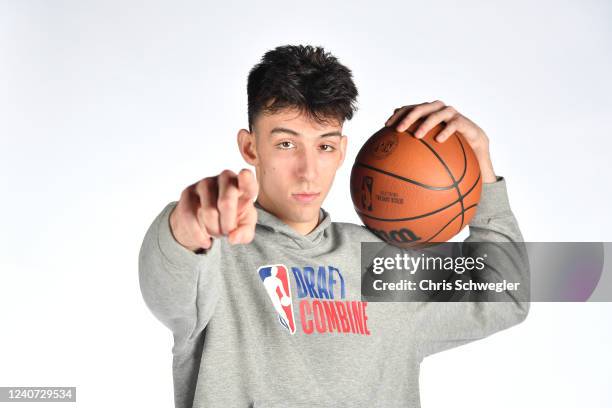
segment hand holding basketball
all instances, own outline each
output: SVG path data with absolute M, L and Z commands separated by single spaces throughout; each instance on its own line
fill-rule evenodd
M 459 113 L 454 107 L 445 105 L 443 101 L 437 100 L 433 102 L 409 105 L 396 109 L 386 122 L 385 126 L 394 126 L 396 131 L 403 132 L 417 121 L 423 119 L 414 133 L 415 137 L 421 139 L 440 123 L 445 123 L 444 129 L 436 136 L 434 140 L 441 143 L 447 140 L 453 133 L 458 132 L 465 138 L 477 157 L 483 176 L 483 183 L 496 182 L 496 177 L 492 167 L 489 151 L 489 140 L 486 134 L 481 128 L 468 118 Z
M 387 120 L 386 125 L 389 126 L 395 123 L 396 130 L 401 132 L 407 129 L 416 121 L 421 118 L 426 118 L 415 132 L 415 137 L 420 138 L 424 136 L 434 127 L 440 123 L 445 122 L 446 126 L 444 130 L 438 134 L 435 140 L 438 142 L 443 142 L 456 131 L 460 132 L 475 152 L 484 149 L 488 147 L 488 139 L 484 131 L 472 121 L 457 111 L 454 107 L 445 105 L 443 101 L 437 100 L 433 102 L 404 106 L 395 110 L 393 115 Z
M 212 238 L 226 235 L 231 244 L 245 244 L 251 242 L 254 236 L 257 214 L 254 204 L 258 191 L 258 184 L 252 172 L 244 168 L 238 175 L 229 170 L 225 170 L 216 176 L 205 178 L 183 190 L 179 202 L 170 214 L 170 224 L 173 237 L 184 247 L 192 251 L 202 248 L 209 249 L 212 245 Z

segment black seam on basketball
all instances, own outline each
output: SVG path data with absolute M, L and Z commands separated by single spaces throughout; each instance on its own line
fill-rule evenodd
M 463 167 L 463 171 L 461 176 L 458 180 L 457 183 L 460 184 L 464 177 L 467 172 L 467 156 L 462 142 L 460 138 L 456 136 L 455 138 L 457 139 L 461 148 L 463 157 L 464 164 Z
M 463 158 L 463 168 L 462 173 L 459 179 L 457 179 L 456 184 L 460 184 L 467 172 L 467 155 L 463 144 L 460 137 L 453 135 L 455 140 L 456 139 L 459 143 L 459 145 L 461 149 Z M 415 136 L 409 135 L 410 137 L 414 137 Z M 449 186 L 450 189 L 453 186 Z
M 356 212 L 361 216 L 371 219 L 379 221 L 387 222 L 391 222 L 408 221 L 426 217 L 432 215 L 436 213 L 444 210 L 450 207 L 459 202 L 460 197 L 451 203 L 445 206 L 435 210 L 429 213 L 423 214 L 417 216 L 404 218 L 397 218 L 393 219 L 387 218 L 381 218 L 370 215 L 365 213 L 361 211 L 355 207 Z M 481 176 L 479 172 L 478 177 L 472 186 L 467 190 L 465 194 L 461 195 L 461 199 L 467 197 L 478 184 Z
M 442 232 L 445 228 L 451 224 L 457 217 L 462 216 L 463 216 L 464 212 L 472 208 L 477 206 L 479 204 L 472 204 L 463 210 L 458 214 L 454 217 L 445 225 L 434 235 L 428 239 L 424 241 L 420 241 L 423 243 L 429 242 Z
M 437 191 L 442 191 L 451 189 L 455 187 L 454 185 L 447 186 L 441 187 L 430 186 L 411 179 L 406 178 L 390 172 L 360 162 L 356 162 L 355 166 L 366 168 L 379 173 L 413 184 L 417 185 L 426 189 Z
M 461 148 L 464 159 L 464 168 L 463 173 L 458 183 L 460 183 L 467 171 L 467 156 L 462 142 L 460 137 L 456 136 L 455 137 L 458 141 Z M 465 221 L 464 217 L 462 217 L 462 222 L 460 227 L 459 230 L 463 229 Z M 480 179 L 480 171 L 479 171 L 477 180 Z M 465 214 L 465 209 L 464 212 Z
M 425 141 L 421 139 L 418 139 L 433 153 L 444 166 L 454 185 L 458 195 L 462 210 L 461 213 L 462 218 L 461 225 L 463 225 L 464 219 L 464 209 L 465 211 L 463 200 L 458 184 L 453 175 L 452 172 L 448 166 L 435 150 Z

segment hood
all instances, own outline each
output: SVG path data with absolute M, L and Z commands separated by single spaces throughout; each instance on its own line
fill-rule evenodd
M 331 220 L 329 213 L 320 207 L 319 216 L 319 222 L 313 231 L 306 235 L 300 234 L 271 213 L 266 210 L 256 201 L 254 204 L 258 215 L 256 228 L 256 232 L 265 236 L 269 236 L 272 239 L 279 245 L 295 249 L 310 249 L 316 247 L 329 236 L 330 232 Z

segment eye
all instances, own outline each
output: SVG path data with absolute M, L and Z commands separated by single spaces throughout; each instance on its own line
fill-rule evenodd
M 281 149 L 285 150 L 289 149 L 294 146 L 292 142 L 288 141 L 283 141 L 276 145 L 276 146 L 280 148 Z
M 325 144 L 326 145 L 321 145 L 321 148 L 322 150 L 327 152 L 331 152 L 335 150 L 335 147 L 331 145 Z

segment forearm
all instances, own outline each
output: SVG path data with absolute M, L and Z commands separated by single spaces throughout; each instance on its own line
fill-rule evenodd
M 175 340 L 174 352 L 179 352 L 183 345 L 204 328 L 210 317 L 218 296 L 218 291 L 215 284 L 215 271 L 214 264 L 217 257 L 216 248 L 205 255 L 198 255 L 181 246 L 172 235 L 169 223 L 169 214 L 176 203 L 170 203 L 155 219 L 145 235 L 139 255 L 139 279 L 142 295 L 147 306 L 157 318 L 173 332 Z M 202 278 L 203 269 L 206 269 L 206 274 Z
M 528 299 L 524 299 L 525 291 L 516 294 L 505 292 L 496 296 L 495 301 L 487 301 L 489 295 L 485 292 L 472 292 L 468 301 L 458 302 L 429 302 L 418 305 L 417 311 L 421 317 L 422 357 L 480 339 L 519 323 L 526 317 L 529 309 Z M 505 280 L 512 282 L 521 282 L 519 286 L 528 290 L 528 280 L 529 266 L 521 232 L 509 205 L 504 177 L 498 177 L 497 181 L 483 185 L 483 191 L 477 213 L 469 224 L 470 234 L 462 246 L 462 255 L 473 258 L 482 257 L 486 258 L 484 270 L 475 273 L 473 279 L 482 282 Z

